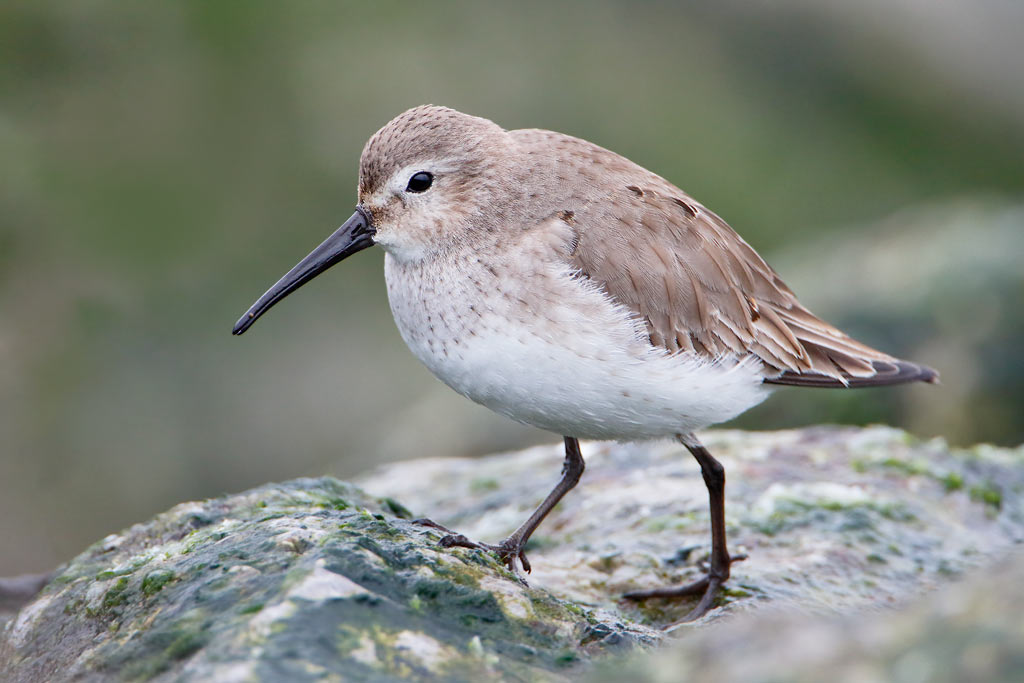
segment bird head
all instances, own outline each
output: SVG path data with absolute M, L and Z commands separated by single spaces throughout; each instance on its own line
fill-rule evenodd
M 270 288 L 234 325 L 233 334 L 242 334 L 266 311 L 296 289 L 345 258 L 374 244 L 380 244 L 392 257 L 406 262 L 422 259 L 495 224 L 492 219 L 510 205 L 518 181 L 505 168 L 506 153 L 512 142 L 505 130 L 487 119 L 467 115 L 445 107 L 426 105 L 407 110 L 388 123 L 370 138 L 361 155 L 357 207 L 351 217 L 319 246 Z

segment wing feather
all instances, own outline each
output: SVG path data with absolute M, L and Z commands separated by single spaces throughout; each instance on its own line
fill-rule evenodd
M 623 186 L 622 192 L 592 202 L 574 215 L 579 239 L 571 261 L 581 274 L 598 283 L 611 297 L 637 313 L 646 324 L 652 343 L 673 352 L 699 353 L 710 358 L 755 356 L 764 363 L 766 381 L 811 386 L 868 386 L 877 375 L 877 385 L 920 379 L 928 382 L 935 372 L 922 368 L 914 375 L 906 363 L 852 339 L 805 309 L 773 269 L 720 218 L 665 181 L 653 175 L 655 187 L 644 187 L 641 196 Z
M 529 129 L 508 132 L 532 161 L 528 175 L 543 177 L 562 192 L 562 197 L 529 195 L 523 204 L 538 215 L 551 211 L 551 200 L 564 201 L 563 212 L 572 217 L 573 239 L 565 253 L 572 266 L 603 289 L 614 300 L 635 313 L 646 326 L 651 344 L 675 353 L 700 354 L 711 359 L 756 357 L 763 363 L 765 382 L 826 387 L 849 387 L 938 380 L 934 370 L 897 359 L 850 338 L 806 309 L 771 267 L 726 222 L 667 181 L 620 156 L 583 140 L 547 131 Z

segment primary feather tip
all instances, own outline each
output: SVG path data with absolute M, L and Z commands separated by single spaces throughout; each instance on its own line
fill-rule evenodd
M 939 373 L 930 367 L 901 360 L 876 360 L 871 362 L 875 373 L 868 376 L 855 376 L 845 375 L 841 378 L 813 373 L 784 372 L 777 376 L 765 380 L 766 384 L 827 388 L 860 388 L 895 385 L 919 381 L 931 384 L 939 384 Z

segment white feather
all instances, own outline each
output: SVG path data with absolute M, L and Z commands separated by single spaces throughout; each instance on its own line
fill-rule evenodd
M 398 329 L 411 350 L 436 376 L 465 397 L 518 421 L 565 435 L 582 438 L 632 440 L 672 436 L 731 419 L 765 399 L 770 391 L 762 382 L 762 368 L 756 360 L 703 359 L 694 354 L 671 354 L 650 344 L 640 322 L 590 282 L 574 275 L 567 265 L 551 263 L 519 268 L 516 262 L 487 267 L 470 258 L 458 263 L 433 259 L 411 263 L 389 252 L 384 260 L 389 298 Z

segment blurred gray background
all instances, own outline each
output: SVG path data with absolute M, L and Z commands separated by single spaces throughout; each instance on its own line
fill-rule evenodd
M 0 13 L 0 575 L 49 569 L 97 539 L 182 501 L 303 475 L 353 475 L 383 461 L 429 455 L 469 455 L 558 439 L 474 407 L 435 380 L 407 353 L 389 317 L 379 250 L 363 252 L 301 290 L 240 339 L 229 328 L 258 295 L 333 230 L 353 210 L 358 156 L 367 137 L 404 108 L 432 101 L 491 118 L 506 127 L 545 127 L 588 138 L 664 175 L 720 214 L 769 260 L 812 309 L 875 346 L 939 367 L 943 385 L 845 393 L 786 390 L 736 423 L 747 428 L 777 428 L 820 422 L 888 422 L 957 443 L 1024 441 L 1024 366 L 1021 359 L 1024 292 L 1024 12 L 1014 0 L 698 2 L 443 3 L 213 2 L 5 2 Z M 558 472 L 556 462 L 538 474 L 538 496 Z

